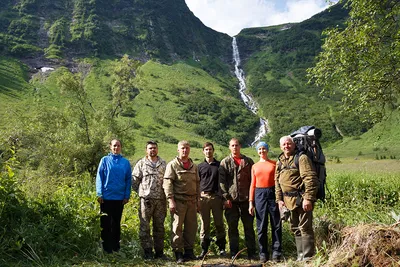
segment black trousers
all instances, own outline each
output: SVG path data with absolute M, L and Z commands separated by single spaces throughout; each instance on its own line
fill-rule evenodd
M 119 241 L 120 241 L 121 230 L 121 226 L 120 224 L 124 205 L 123 204 L 123 200 L 104 200 L 104 202 L 100 204 L 100 207 L 102 215 L 100 219 L 100 225 L 102 229 L 101 233 L 101 237 L 103 241 L 103 248 L 106 252 L 110 253 L 113 251 L 118 251 L 120 247 Z
M 232 208 L 225 209 L 225 215 L 228 225 L 228 231 L 230 251 L 231 255 L 236 254 L 239 250 L 239 233 L 238 228 L 239 218 L 242 221 L 244 230 L 245 238 L 245 242 L 247 249 L 248 256 L 254 256 L 256 251 L 255 236 L 254 228 L 253 227 L 254 217 L 250 215 L 248 211 L 249 205 L 249 201 L 245 201 L 241 202 L 232 202 Z
M 280 218 L 279 209 L 275 200 L 275 187 L 271 187 L 267 188 L 256 188 L 255 193 L 255 201 L 257 230 L 260 251 L 259 252 L 260 256 L 262 256 L 268 259 L 269 258 L 268 247 L 268 223 L 270 218 L 272 238 L 272 257 L 277 258 L 281 257 L 282 249 L 282 227 Z

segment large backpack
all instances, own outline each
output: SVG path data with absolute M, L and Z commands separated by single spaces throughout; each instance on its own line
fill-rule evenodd
M 313 126 L 304 126 L 290 134 L 294 141 L 296 145 L 296 153 L 294 157 L 294 163 L 298 170 L 299 166 L 299 158 L 302 154 L 306 154 L 311 160 L 319 181 L 319 185 L 316 198 L 324 202 L 326 197 L 325 186 L 326 188 L 326 169 L 325 164 L 326 160 L 320 144 L 319 139 L 322 135 L 321 130 Z

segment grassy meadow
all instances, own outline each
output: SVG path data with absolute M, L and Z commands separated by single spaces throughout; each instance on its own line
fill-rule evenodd
M 2 58 L 0 62 L 0 134 L 1 138 L 0 157 L 1 168 L 0 179 L 0 266 L 175 266 L 175 262 L 143 261 L 139 240 L 138 198 L 135 192 L 124 210 L 121 252 L 111 255 L 103 255 L 100 240 L 99 209 L 95 194 L 94 173 L 100 157 L 107 153 L 106 143 L 113 135 L 123 139 L 123 153 L 133 164 L 144 155 L 144 143 L 151 138 L 159 141 L 159 155 L 168 161 L 177 155 L 177 141 L 185 139 L 192 143 L 191 158 L 198 164 L 203 158 L 201 147 L 205 141 L 215 140 L 216 158 L 221 159 L 229 154 L 227 136 L 237 136 L 244 139 L 251 134 L 247 131 L 259 120 L 244 108 L 237 95 L 235 78 L 214 78 L 205 71 L 182 62 L 170 65 L 149 61 L 137 69 L 134 85 L 137 90 L 126 106 L 122 106 L 120 116 L 108 119 L 114 96 L 112 92 L 114 67 L 120 62 L 112 60 L 87 59 L 78 66 L 87 74 L 84 79 L 63 69 L 48 73 L 37 73 L 29 82 L 27 71 L 23 65 L 14 60 Z M 315 211 L 315 226 L 317 237 L 318 252 L 313 265 L 324 266 L 331 253 L 342 240 L 342 229 L 346 226 L 374 223 L 390 225 L 400 219 L 400 163 L 398 116 L 395 112 L 385 121 L 359 137 L 347 137 L 342 141 L 323 147 L 327 158 L 328 185 L 330 196 L 325 203 L 318 202 Z M 302 266 L 293 262 L 295 255 L 294 240 L 287 223 L 284 223 L 284 266 Z M 170 219 L 168 215 L 165 225 L 167 231 L 165 241 L 167 256 L 173 257 L 169 239 Z M 244 146 L 241 152 L 257 161 L 258 157 L 255 149 Z M 75 91 L 60 91 L 60 80 L 77 86 Z M 277 143 L 271 142 L 270 158 L 276 159 L 280 151 Z M 227 259 L 216 258 L 211 255 L 208 263 L 230 263 Z M 185 266 L 200 265 L 200 261 L 185 263 Z M 198 241 L 194 251 L 199 254 L 201 249 Z M 199 102 L 204 104 L 205 109 L 196 109 Z M 244 264 L 249 262 L 242 258 L 237 261 Z M 216 253 L 216 247 L 213 243 L 210 249 Z M 206 129 L 210 131 L 200 133 L 198 129 Z M 243 235 L 240 241 L 244 247 Z
M 10 167 L 9 172 L 3 172 L 0 180 L 2 244 L 0 251 L 0 266 L 170 266 L 175 266 L 174 262 L 152 261 L 143 261 L 138 235 L 139 221 L 137 214 L 138 204 L 138 196 L 133 192 L 131 201 L 125 206 L 122 226 L 121 252 L 110 255 L 103 254 L 100 243 L 99 207 L 96 201 L 93 177 L 85 173 L 77 177 L 64 178 L 62 182 L 53 179 L 53 183 L 41 184 L 33 180 L 21 179 L 22 172 L 12 172 L 13 161 L 6 164 Z M 341 163 L 329 162 L 327 165 L 329 194 L 326 203 L 318 202 L 316 206 L 314 223 L 318 250 L 316 258 L 313 262 L 313 266 L 323 266 L 342 239 L 342 231 L 344 227 L 371 223 L 386 225 L 394 224 L 400 217 L 400 165 L 398 160 L 356 160 L 343 158 Z M 284 223 L 283 244 L 285 262 L 281 266 L 304 266 L 295 262 L 295 250 L 294 241 L 288 223 Z M 165 242 L 167 256 L 174 258 L 169 246 L 170 218 L 168 215 L 165 224 L 166 231 Z M 227 259 L 216 258 L 211 254 L 206 263 L 230 263 Z M 200 265 L 202 261 L 194 261 L 183 264 L 187 266 Z M 236 261 L 241 264 L 249 263 L 244 257 Z M 201 249 L 197 241 L 195 249 L 196 254 L 200 253 Z M 211 250 L 216 253 L 217 247 L 212 243 Z M 241 246 L 244 247 L 244 236 L 241 236 Z M 12 231 L 4 231 L 11 226 Z

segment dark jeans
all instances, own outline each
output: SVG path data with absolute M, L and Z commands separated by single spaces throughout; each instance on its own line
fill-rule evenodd
M 120 247 L 119 240 L 120 242 L 121 228 L 120 224 L 124 205 L 122 200 L 104 200 L 104 202 L 100 204 L 100 208 L 102 213 L 100 220 L 100 225 L 102 229 L 101 233 L 101 237 L 103 241 L 103 248 L 106 252 L 110 253 L 113 251 L 118 251 Z
M 232 208 L 225 210 L 225 215 L 228 225 L 228 231 L 230 250 L 230 254 L 236 254 L 239 250 L 239 233 L 238 229 L 239 217 L 243 224 L 245 237 L 245 241 L 247 248 L 247 254 L 253 256 L 256 250 L 255 243 L 255 234 L 253 224 L 255 218 L 248 213 L 249 204 L 248 200 L 243 202 L 232 202 Z
M 258 232 L 258 239 L 260 251 L 259 255 L 268 259 L 269 258 L 268 249 L 268 216 L 270 219 L 272 238 L 272 257 L 277 258 L 281 257 L 282 251 L 282 228 L 279 211 L 278 205 L 275 201 L 275 187 L 270 187 L 268 188 L 256 188 L 255 193 L 255 198 L 256 220 Z

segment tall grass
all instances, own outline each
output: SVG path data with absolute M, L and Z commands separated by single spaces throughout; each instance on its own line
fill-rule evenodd
M 99 266 L 104 265 L 123 265 L 127 266 L 161 264 L 156 262 L 149 263 L 142 260 L 142 253 L 139 240 L 138 196 L 133 192 L 131 200 L 125 207 L 122 222 L 121 252 L 110 255 L 103 254 L 100 241 L 99 207 L 96 201 L 93 177 L 88 174 L 83 174 L 77 177 L 64 178 L 62 182 L 51 179 L 41 179 L 40 184 L 32 178 L 29 186 L 20 183 L 20 173 L 12 171 L 16 163 L 8 162 L 3 164 L 0 182 L 0 218 L 1 222 L 0 227 L 1 244 L 0 249 L 0 266 L 59 266 L 82 265 Z M 315 262 L 322 262 L 328 251 L 342 239 L 340 231 L 343 227 L 366 223 L 393 224 L 400 213 L 400 190 L 399 171 L 395 167 L 386 172 L 382 166 L 398 163 L 392 160 L 380 161 L 366 165 L 362 163 L 340 164 L 328 164 L 328 184 L 330 196 L 325 203 L 318 202 L 314 211 L 318 256 Z M 286 259 L 294 258 L 295 254 L 294 238 L 286 222 L 283 233 L 283 250 Z M 166 222 L 165 251 L 168 256 L 174 257 L 170 245 L 170 216 L 167 216 Z M 199 242 L 196 242 L 195 252 L 200 253 Z M 244 248 L 244 236 L 241 235 L 240 245 Z M 36 185 L 37 191 L 32 190 Z M 212 245 L 211 249 L 217 250 Z M 42 194 L 37 192 L 43 190 Z

